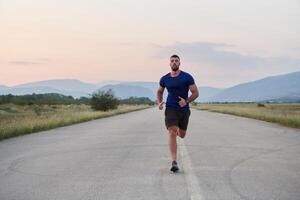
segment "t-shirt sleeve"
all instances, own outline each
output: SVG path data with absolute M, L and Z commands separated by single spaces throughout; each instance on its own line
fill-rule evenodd
M 193 76 L 189 74 L 187 80 L 187 82 L 188 86 L 195 84 L 195 82 Z
M 159 83 L 159 84 L 161 87 L 165 87 L 164 79 L 165 78 L 161 77 Z

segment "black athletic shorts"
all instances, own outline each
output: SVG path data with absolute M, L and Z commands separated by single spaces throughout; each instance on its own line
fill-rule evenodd
M 190 113 L 191 113 L 189 108 L 188 111 L 183 111 L 175 109 L 168 107 L 166 107 L 164 112 L 165 116 L 165 125 L 167 129 L 171 126 L 176 126 L 183 130 L 187 130 L 187 128 L 189 120 Z

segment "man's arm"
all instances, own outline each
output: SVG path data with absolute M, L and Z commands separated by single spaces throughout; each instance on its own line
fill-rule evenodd
M 182 98 L 183 97 L 178 96 L 180 99 L 180 101 L 178 102 L 181 107 L 182 107 L 193 101 L 199 96 L 199 92 L 197 86 L 194 84 L 193 84 L 189 86 L 190 91 L 192 92 L 191 96 L 186 99 Z
M 163 100 L 163 96 L 164 90 L 165 88 L 161 86 L 160 85 L 157 91 L 157 96 L 156 100 L 157 98 L 156 103 L 159 105 Z
M 196 84 L 193 84 L 189 86 L 189 88 L 192 94 L 191 94 L 189 98 L 188 96 L 187 103 L 189 103 L 193 101 L 199 96 L 199 92 L 197 87 Z

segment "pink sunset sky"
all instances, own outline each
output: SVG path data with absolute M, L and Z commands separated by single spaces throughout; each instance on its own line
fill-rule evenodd
M 0 0 L 0 84 L 11 86 L 23 83 L 42 80 L 68 78 L 74 78 L 85 82 L 94 83 L 106 80 L 135 81 L 158 81 L 161 76 L 171 70 L 168 64 L 170 55 L 177 54 L 181 57 L 181 69 L 191 73 L 194 77 L 198 86 L 229 87 L 242 82 L 255 80 L 268 76 L 292 72 L 300 70 L 300 4 L 298 0 L 268 0 L 264 1 L 254 0 L 248 1 L 228 0 L 224 1 L 212 0 L 164 0 L 160 1 L 136 0 L 112 0 L 108 1 L 92 0 Z

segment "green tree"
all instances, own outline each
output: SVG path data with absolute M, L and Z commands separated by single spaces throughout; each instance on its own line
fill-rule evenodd
M 111 109 L 115 109 L 118 107 L 119 103 L 119 102 L 118 98 L 116 98 L 112 90 L 113 89 L 110 89 L 106 91 L 99 90 L 93 93 L 90 101 L 92 109 L 97 110 L 106 111 Z

